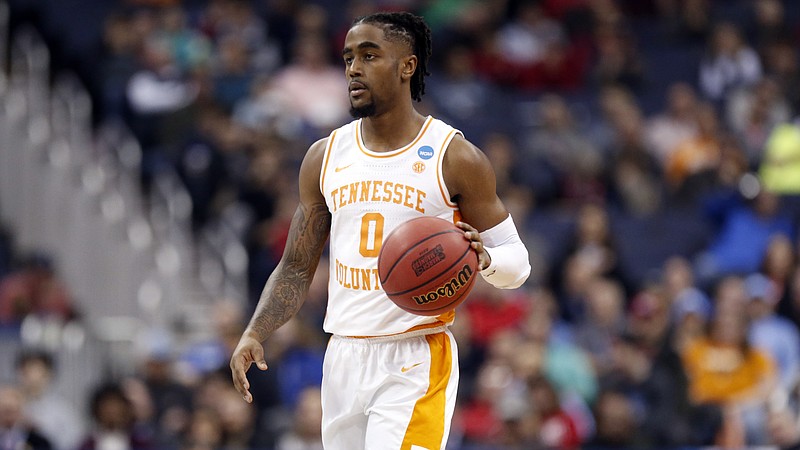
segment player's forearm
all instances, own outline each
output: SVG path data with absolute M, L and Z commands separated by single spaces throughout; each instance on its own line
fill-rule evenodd
M 269 278 L 264 288 L 253 316 L 244 334 L 263 342 L 268 336 L 292 318 L 303 304 L 320 259 L 330 229 L 330 214 L 323 204 L 308 208 L 298 207 L 293 220 L 283 257 L 273 273 Z

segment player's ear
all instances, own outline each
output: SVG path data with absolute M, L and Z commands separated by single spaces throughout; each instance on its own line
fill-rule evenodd
M 409 55 L 402 60 L 401 71 L 401 76 L 405 79 L 410 79 L 415 72 L 417 67 L 418 59 L 415 55 Z

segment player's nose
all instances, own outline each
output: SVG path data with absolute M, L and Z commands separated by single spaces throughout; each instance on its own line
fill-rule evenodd
M 358 77 L 362 75 L 362 70 L 360 64 L 355 60 L 346 66 L 346 75 L 350 78 L 354 78 Z

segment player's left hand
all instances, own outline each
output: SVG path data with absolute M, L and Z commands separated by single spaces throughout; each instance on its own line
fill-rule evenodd
M 465 231 L 465 238 L 471 242 L 471 246 L 476 252 L 478 256 L 478 260 L 479 270 L 482 270 L 488 267 L 491 263 L 491 257 L 484 247 L 482 239 L 478 230 L 466 223 L 461 221 L 456 222 L 456 226 Z

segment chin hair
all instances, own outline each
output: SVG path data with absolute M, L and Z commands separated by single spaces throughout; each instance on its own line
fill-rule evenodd
M 376 114 L 376 107 L 374 103 L 370 103 L 360 107 L 356 107 L 351 105 L 350 111 L 349 111 L 352 117 L 357 119 L 361 118 L 365 118 L 373 116 Z

